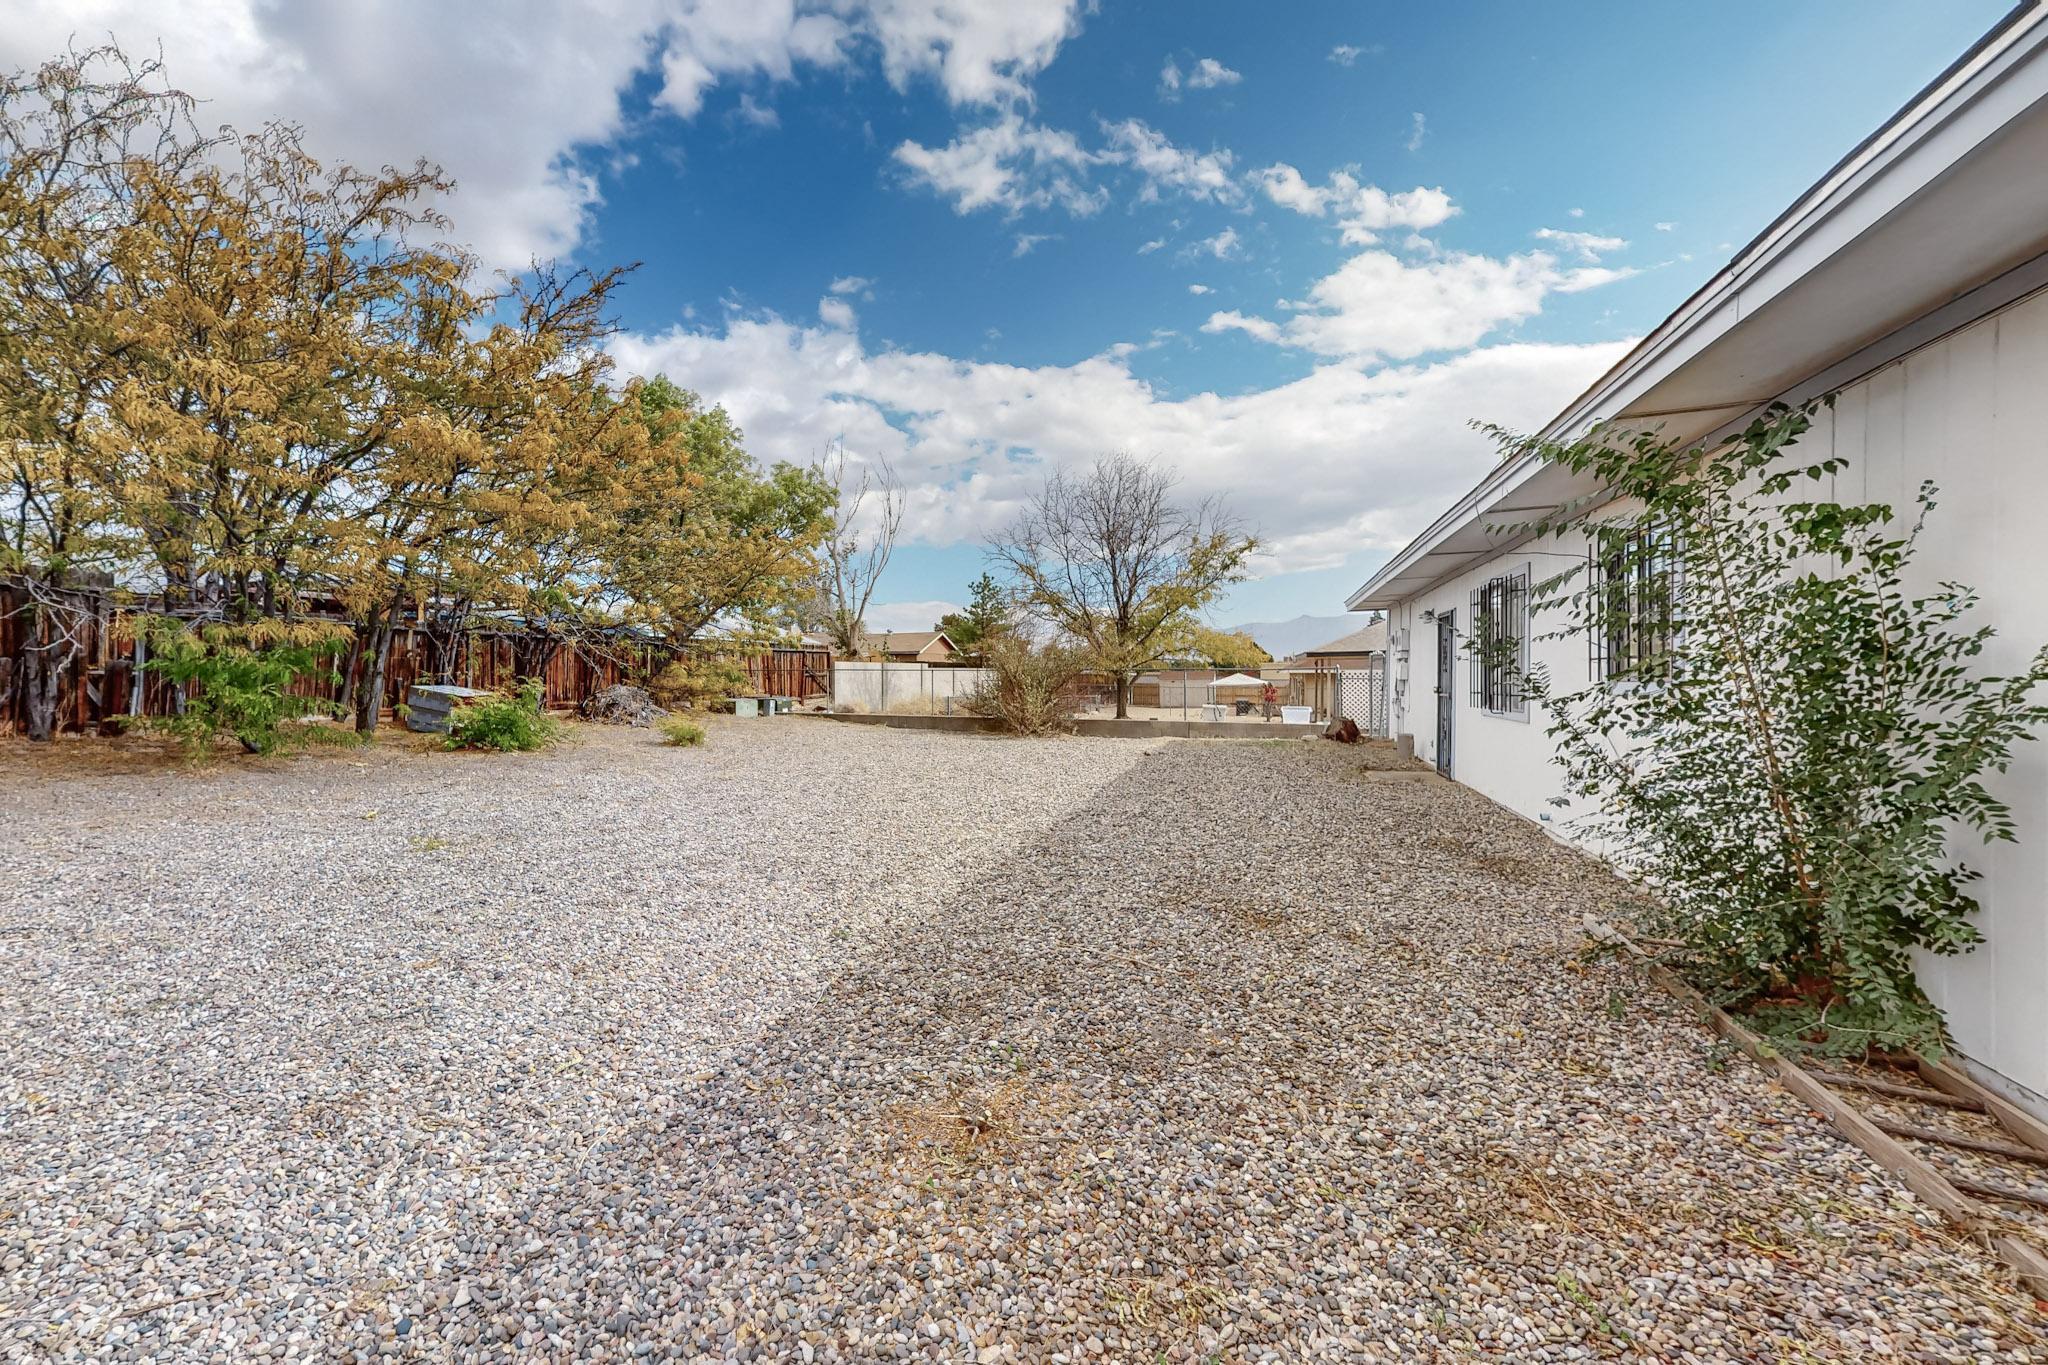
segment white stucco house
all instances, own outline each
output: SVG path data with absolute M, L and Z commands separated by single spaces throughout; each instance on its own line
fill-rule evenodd
M 2048 637 L 2048 2 L 2021 6 L 1825 176 L 1541 432 L 1567 440 L 1601 419 L 1660 426 L 1669 437 L 1712 441 L 1736 431 L 1767 403 L 1840 394 L 1802 441 L 1848 459 L 1834 496 L 1907 508 L 1924 478 L 1940 485 L 1940 506 L 1923 537 L 1916 570 L 1927 586 L 1956 579 L 1980 590 L 1982 618 L 2000 632 L 1985 669 L 2016 672 Z M 1442 771 L 1532 819 L 1550 820 L 1559 783 L 1544 720 L 1516 690 L 1477 676 L 1454 634 L 1482 602 L 1489 620 L 1526 613 L 1526 585 L 1555 573 L 1557 555 L 1584 556 L 1582 542 L 1519 539 L 1499 529 L 1598 490 L 1530 456 L 1499 464 L 1347 599 L 1350 609 L 1388 612 L 1393 673 L 1392 728 Z M 1988 943 L 1966 957 L 1930 959 L 1921 974 L 1970 1064 L 1987 1083 L 2048 1114 L 2048 735 L 1994 783 L 2018 820 L 2018 843 L 1970 848 Z M 1576 686 L 1602 664 L 1580 639 L 1527 644 L 1560 685 Z

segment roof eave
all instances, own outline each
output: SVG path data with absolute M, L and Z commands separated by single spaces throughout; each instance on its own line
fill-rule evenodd
M 2048 39 L 2048 2 L 2026 0 L 1835 165 L 1617 363 L 1553 417 L 1539 432 L 1546 439 L 1570 439 L 1604 417 L 1626 416 L 1631 387 L 1640 398 L 1658 364 L 1711 319 L 1739 303 L 1742 290 L 1851 203 L 1869 177 L 1920 145 L 1913 133 L 1945 121 L 1974 97 L 1973 87 L 1994 84 Z M 1472 523 L 1497 496 L 1529 479 L 1538 464 L 1536 456 L 1524 453 L 1495 468 L 1344 600 L 1348 610 L 1387 609 L 1459 571 L 1452 567 L 1439 574 L 1417 571 L 1426 557 L 1449 536 Z M 2018 48 L 2013 66 L 1999 63 Z

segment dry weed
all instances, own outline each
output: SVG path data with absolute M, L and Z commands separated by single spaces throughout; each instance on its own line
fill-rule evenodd
M 1167 1276 L 1125 1276 L 1110 1283 L 1104 1294 L 1104 1301 L 1119 1324 L 1127 1329 L 1150 1331 L 1166 1328 L 1190 1330 L 1201 1326 L 1228 1308 L 1229 1292 L 1223 1286 L 1196 1281 L 1179 1283 Z
M 945 1167 L 956 1170 L 973 1167 L 1013 1142 L 1021 1132 L 1025 1113 L 1043 1107 L 1044 1098 L 1027 1078 L 1017 1077 L 991 1087 L 951 1087 L 943 1100 L 930 1104 L 911 1106 L 900 1112 L 903 1125 L 917 1145 L 933 1150 Z

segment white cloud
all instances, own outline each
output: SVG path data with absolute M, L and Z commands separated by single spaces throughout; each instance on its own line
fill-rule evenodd
M 1240 83 L 1243 78 L 1241 73 L 1230 68 L 1214 58 L 1202 58 L 1184 75 L 1175 58 L 1170 54 L 1165 60 L 1160 73 L 1157 91 L 1162 100 L 1170 103 L 1178 100 L 1183 86 L 1190 90 L 1212 89 Z
M 1557 293 L 1570 294 L 1582 292 L 1633 277 L 1642 272 L 1637 267 L 1608 267 L 1588 266 L 1566 272 L 1551 286 Z
M 874 57 L 897 87 L 928 77 L 955 106 L 1017 101 L 1080 24 L 1080 0 L 1020 0 L 993 6 L 950 0 L 611 0 L 598 11 L 548 0 L 505 0 L 494 4 L 361 0 L 345 5 L 246 0 L 14 0 L 0 25 L 0 69 L 21 69 L 112 32 L 134 56 L 162 53 L 171 83 L 203 100 L 200 122 L 254 128 L 277 117 L 303 125 L 315 155 L 371 167 L 433 159 L 460 184 L 449 211 L 453 237 L 474 247 L 488 265 L 519 268 L 533 258 L 564 255 L 580 243 L 600 198 L 601 153 L 627 130 L 622 97 L 646 71 L 659 74 L 658 104 L 683 118 L 700 113 L 710 90 L 731 82 L 773 82 Z M 766 125 L 774 109 L 749 90 L 733 116 Z
M 1635 272 L 1594 267 L 1564 271 L 1552 254 L 1538 251 L 1502 258 L 1452 252 L 1420 261 L 1405 261 L 1382 249 L 1359 253 L 1313 285 L 1304 301 L 1287 305 L 1295 314 L 1282 325 L 1267 320 L 1219 314 L 1205 330 L 1239 329 L 1262 340 L 1280 342 L 1330 357 L 1404 359 L 1473 346 L 1497 329 L 1536 315 L 1548 293 L 1575 293 L 1623 278 Z
M 1207 284 L 1191 283 L 1187 286 L 1189 294 L 1199 296 L 1206 295 L 1214 291 Z
M 1051 63 L 1062 43 L 1079 30 L 1081 0 L 1007 0 L 993 4 L 953 0 L 842 0 L 840 5 L 860 12 L 859 25 L 880 46 L 884 74 L 899 91 L 918 75 L 931 75 L 955 105 L 996 104 L 1026 96 L 1030 80 Z M 779 0 L 729 0 L 736 4 L 776 4 Z
M 1418 151 L 1423 143 L 1427 132 L 1425 114 L 1416 111 L 1412 116 L 1411 131 L 1405 144 L 1406 150 L 1412 153 Z
M 1361 547 L 1395 546 L 1491 465 L 1495 452 L 1465 424 L 1475 417 L 1525 429 L 1537 426 L 1626 350 L 1628 342 L 1590 346 L 1495 345 L 1437 363 L 1370 370 L 1347 362 L 1324 363 L 1292 383 L 1239 395 L 1163 396 L 1130 371 L 1124 355 L 1103 354 L 1066 366 L 1011 366 L 894 349 L 869 351 L 856 334 L 765 317 L 732 320 L 722 332 L 680 330 L 618 337 L 613 348 L 628 371 L 677 375 L 733 413 L 757 457 L 804 460 L 841 434 L 856 457 L 887 458 L 907 487 L 907 537 L 929 544 L 972 543 L 1011 520 L 1049 468 L 1084 465 L 1106 450 L 1127 449 L 1169 460 L 1190 495 L 1223 494 L 1269 538 L 1272 570 L 1333 565 Z M 1270 478 L 1277 454 L 1285 461 L 1286 478 Z
M 1012 215 L 1026 210 L 1058 207 L 1078 217 L 1093 214 L 1108 204 L 1110 191 L 1094 181 L 1102 168 L 1121 168 L 1138 178 L 1142 202 L 1156 202 L 1171 194 L 1202 201 L 1236 204 L 1245 196 L 1233 173 L 1233 155 L 1226 148 L 1204 153 L 1180 147 L 1139 119 L 1101 123 L 1105 143 L 1098 151 L 1084 147 L 1074 134 L 1030 122 L 1013 109 L 937 148 L 905 140 L 892 153 L 913 184 L 925 186 L 952 200 L 958 213 L 996 207 Z
M 1309 185 L 1295 167 L 1285 163 L 1276 163 L 1255 173 L 1254 178 L 1272 202 L 1301 214 L 1320 217 L 1326 212 L 1332 196 L 1331 189 Z
M 204 101 L 197 120 L 209 129 L 226 121 L 251 130 L 276 117 L 302 124 L 315 155 L 373 168 L 433 158 L 461 183 L 450 204 L 454 237 L 470 244 L 492 265 L 523 267 L 532 257 L 562 255 L 577 242 L 600 195 L 586 153 L 615 139 L 624 128 L 619 93 L 649 59 L 648 40 L 660 21 L 655 0 L 620 0 L 618 13 L 597 24 L 568 6 L 524 0 L 494 8 L 487 24 L 457 6 L 376 0 L 347 5 L 281 5 L 254 0 L 15 0 L 0 27 L 0 70 L 33 66 L 63 51 L 73 38 L 86 47 L 112 32 L 136 58 L 162 53 L 170 83 Z
M 1013 257 L 1022 257 L 1029 254 L 1039 246 L 1045 242 L 1059 239 L 1060 234 L 1037 234 L 1023 233 L 1016 236 L 1012 253 Z
M 1568 210 L 1568 216 L 1575 219 L 1579 219 L 1585 217 L 1585 210 L 1581 207 L 1574 207 Z
M 1676 222 L 1668 221 L 1659 221 L 1654 224 L 1654 229 L 1659 232 L 1671 232 L 1675 230 L 1678 225 Z
M 907 170 L 913 183 L 920 184 L 953 201 L 956 212 L 965 214 L 993 206 L 1011 214 L 1057 205 L 1080 217 L 1095 213 L 1107 203 L 1107 191 L 1088 187 L 1089 168 L 1102 158 L 1082 148 L 1071 133 L 1030 124 L 1014 110 L 985 125 L 962 134 L 944 147 L 931 148 L 907 140 L 894 149 L 893 158 Z
M 1179 147 L 1139 119 L 1102 123 L 1108 144 L 1101 158 L 1133 169 L 1145 182 L 1140 198 L 1154 202 L 1167 192 L 1180 193 L 1197 200 L 1235 203 L 1244 196 L 1232 173 L 1233 154 L 1226 149 L 1201 154 Z
M 1142 244 L 1138 249 L 1137 254 L 1144 255 L 1157 251 L 1165 246 L 1165 239 L 1151 239 Z
M 758 102 L 752 92 L 743 92 L 733 114 L 737 120 L 758 128 L 770 129 L 780 127 L 780 117 L 776 110 Z
M 1276 343 L 1281 340 L 1281 330 L 1278 325 L 1267 319 L 1246 315 L 1237 310 L 1214 312 L 1200 329 L 1207 333 L 1220 333 L 1232 330 L 1242 331 L 1263 342 Z
M 1538 239 L 1551 243 L 1560 250 L 1575 254 L 1588 263 L 1597 261 L 1603 254 L 1628 247 L 1626 239 L 1586 232 L 1562 230 L 1545 227 L 1535 231 L 1533 235 Z
M 867 277 L 849 275 L 834 279 L 829 286 L 829 291 L 834 294 L 843 295 L 859 295 L 864 298 L 872 299 L 874 281 Z
M 1378 44 L 1366 45 L 1338 44 L 1331 48 L 1326 59 L 1335 64 L 1346 67 L 1352 67 L 1361 55 L 1375 55 L 1383 51 L 1383 46 Z
M 1204 57 L 1197 62 L 1186 78 L 1186 84 L 1189 89 L 1210 89 L 1239 84 L 1243 78 L 1241 73 L 1226 66 L 1215 58 Z
M 1182 254 L 1188 257 L 1208 255 L 1218 260 L 1229 260 L 1243 254 L 1242 240 L 1234 227 L 1226 227 L 1222 231 L 1187 248 Z
M 849 61 L 864 46 L 879 53 L 883 75 L 900 92 L 918 78 L 930 78 L 955 106 L 1000 105 L 1026 97 L 1030 83 L 1079 27 L 1079 0 L 1024 0 L 998 5 L 961 4 L 958 0 L 726 0 L 666 0 L 656 6 L 661 23 L 661 103 L 687 119 L 699 112 L 708 91 L 728 79 L 790 80 L 799 64 L 829 69 Z
M 1159 96 L 1163 101 L 1172 102 L 1178 99 L 1183 82 L 1183 74 L 1174 57 L 1170 55 L 1165 59 L 1160 73 L 1157 90 Z
M 941 600 L 871 603 L 864 619 L 868 630 L 881 632 L 930 630 L 936 628 L 937 621 L 946 614 L 963 611 L 961 604 Z
M 844 331 L 854 330 L 857 322 L 855 309 L 843 298 L 834 294 L 828 294 L 820 300 L 817 311 L 820 319 L 827 326 Z
M 1422 187 L 1391 194 L 1377 186 L 1360 183 L 1350 169 L 1334 171 L 1323 186 L 1308 183 L 1294 166 L 1277 162 L 1255 173 L 1253 178 L 1272 202 L 1302 215 L 1320 217 L 1334 211 L 1343 230 L 1343 240 L 1350 245 L 1370 245 L 1380 231 L 1401 228 L 1420 232 L 1440 225 L 1459 211 L 1443 189 Z
M 660 43 L 659 67 L 663 81 L 657 100 L 685 120 L 700 112 L 708 92 L 728 78 L 792 80 L 797 63 L 831 68 L 846 60 L 853 30 L 840 17 L 822 13 L 796 14 L 793 3 L 753 3 L 749 0 L 683 0 L 658 16 L 667 22 Z

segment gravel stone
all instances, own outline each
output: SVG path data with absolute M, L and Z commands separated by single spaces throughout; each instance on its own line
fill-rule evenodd
M 1628 890 L 1533 826 L 1366 743 L 998 739 L 791 720 L 712 720 L 706 747 L 675 750 L 642 731 L 577 725 L 559 749 L 527 756 L 444 753 L 397 735 L 373 750 L 182 769 L 0 753 L 0 1242 L 0 1356 L 9 1359 L 1027 1361 L 2044 1359 L 2043 1316 L 2000 1268 L 1627 967 L 1581 960 L 1580 916 L 1626 910 Z

